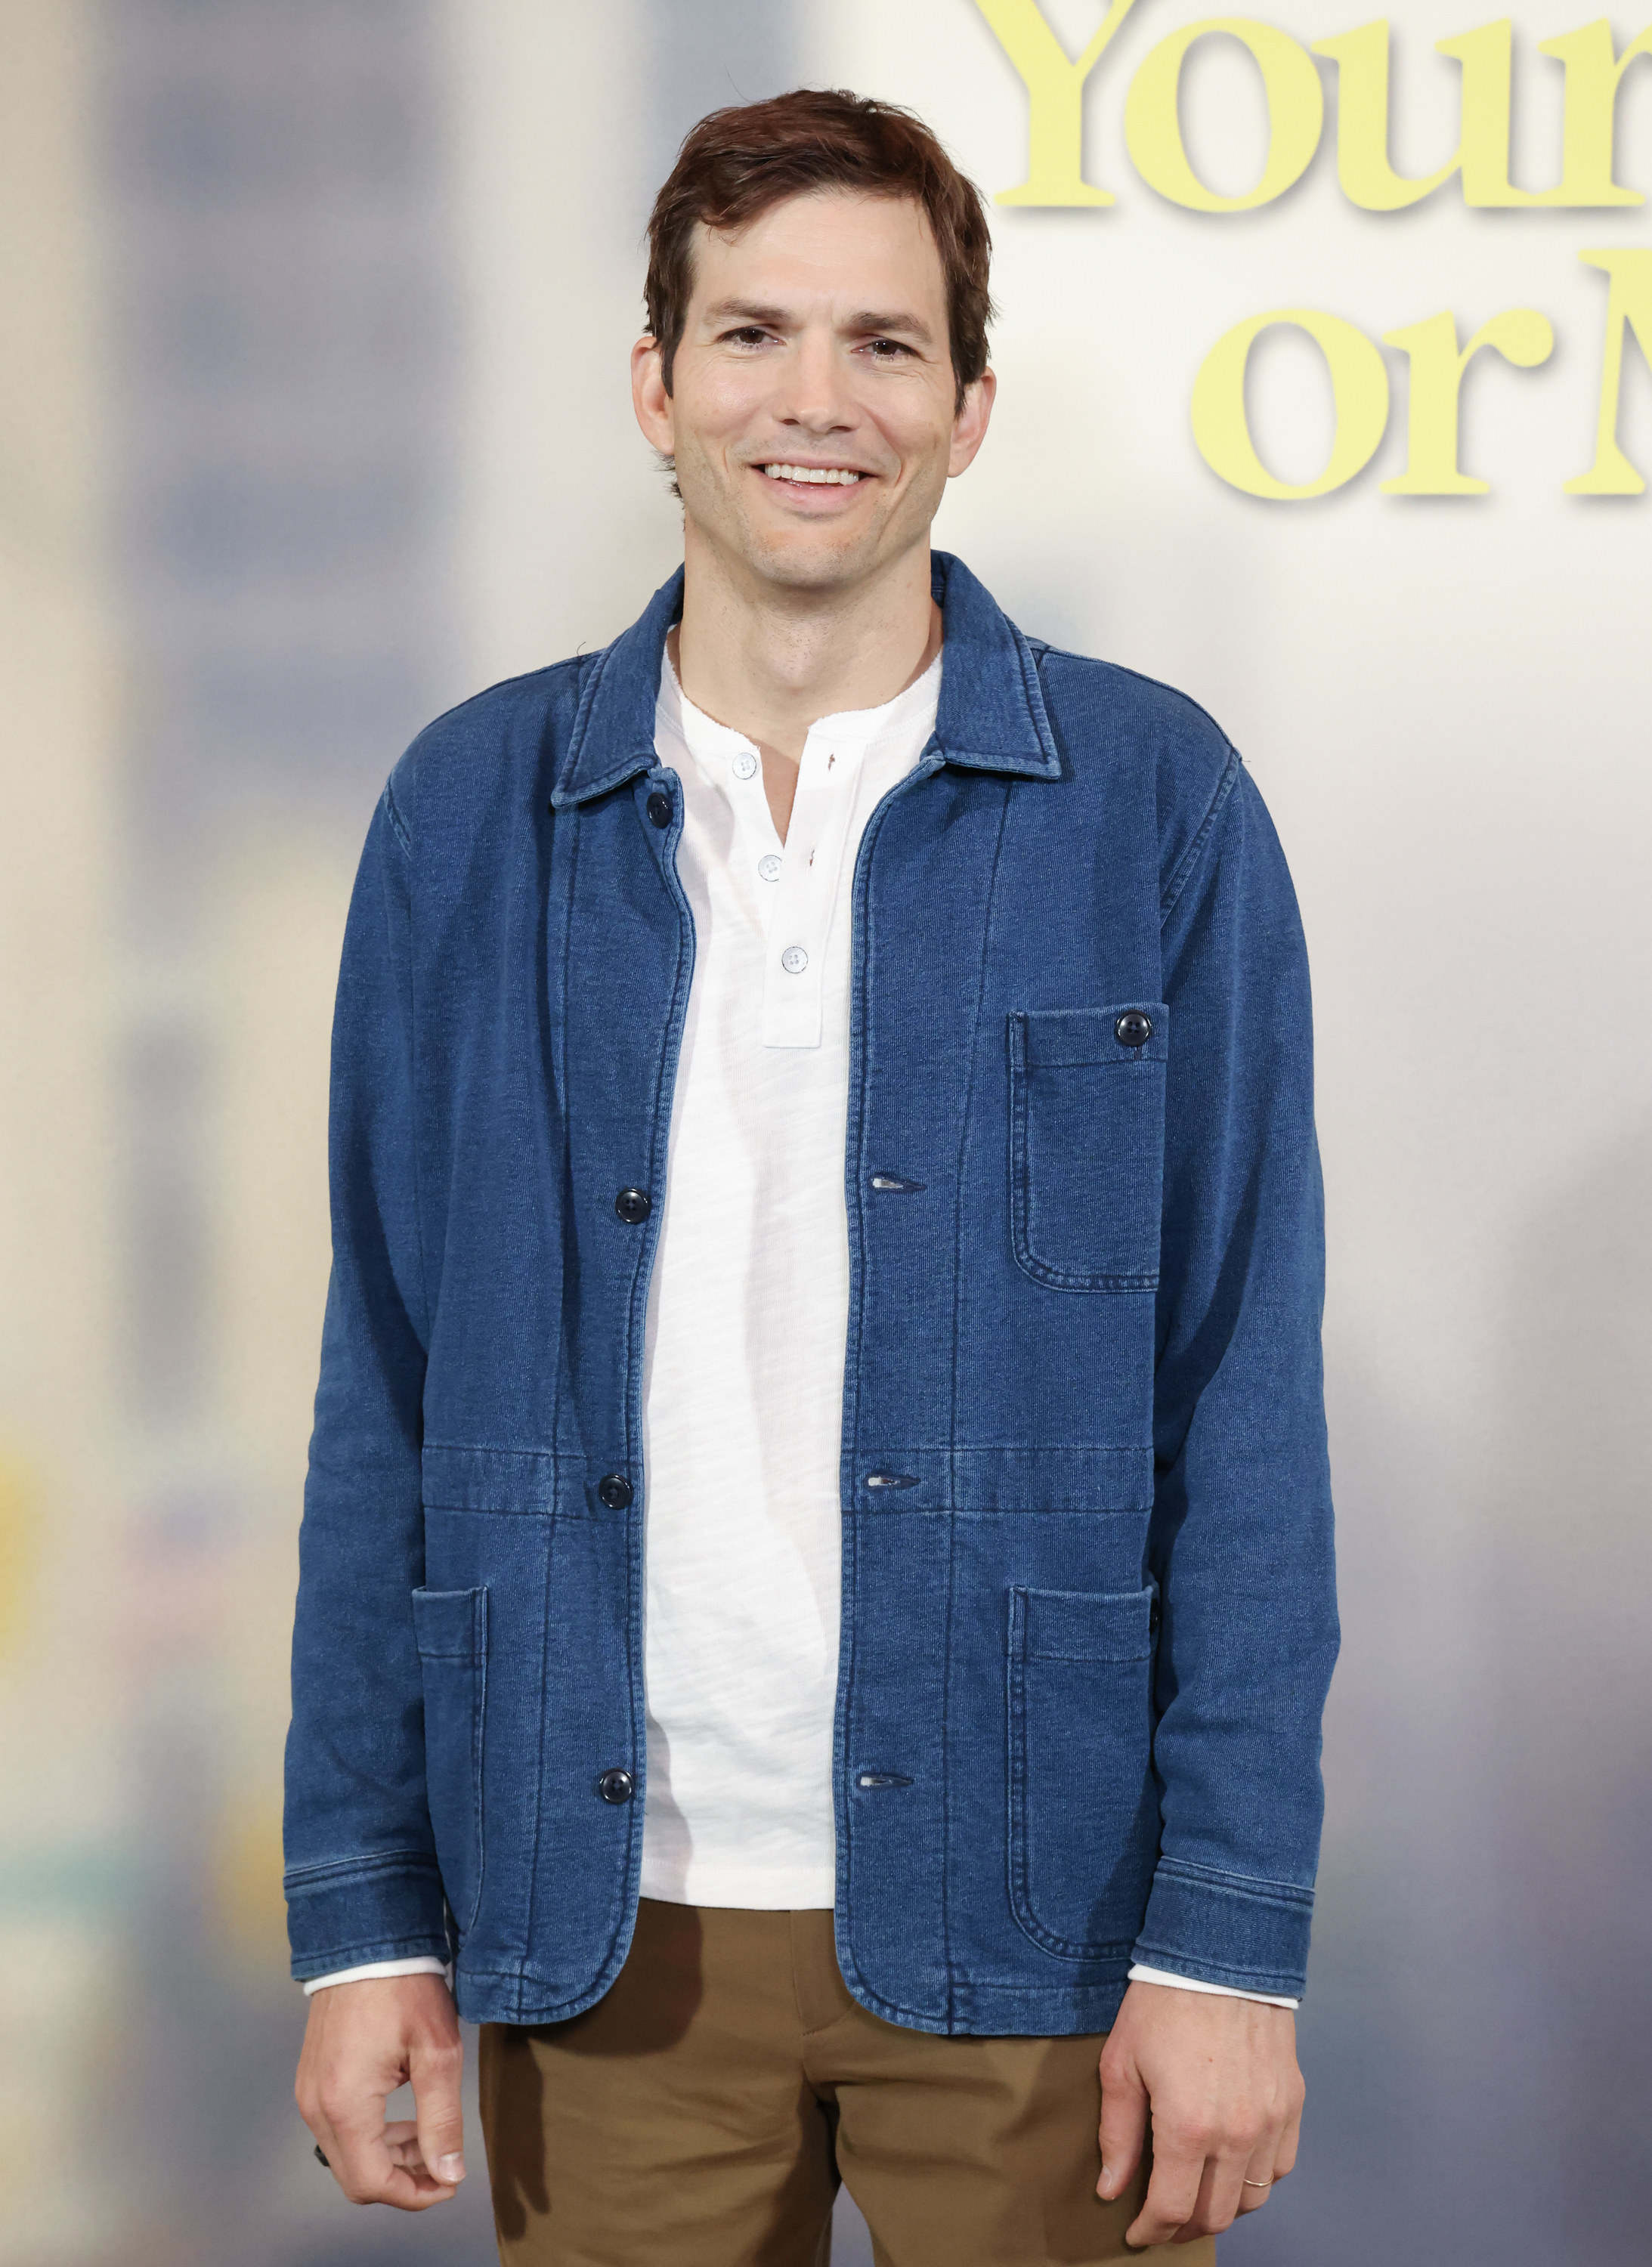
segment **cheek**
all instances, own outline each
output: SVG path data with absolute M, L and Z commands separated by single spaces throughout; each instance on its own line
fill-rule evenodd
M 735 369 L 697 375 L 691 396 L 679 404 L 679 422 L 685 430 L 698 439 L 702 454 L 738 437 L 752 422 L 760 411 L 765 390 L 746 371 Z
M 908 481 L 922 486 L 936 479 L 943 481 L 949 463 L 952 434 L 951 393 L 949 385 L 944 404 L 926 387 L 921 393 L 915 388 L 909 396 L 880 401 L 877 421 L 892 451 L 903 464 Z
M 901 453 L 907 476 L 903 484 L 910 492 L 931 499 L 944 488 L 950 467 L 951 429 L 938 432 L 931 426 L 907 437 Z

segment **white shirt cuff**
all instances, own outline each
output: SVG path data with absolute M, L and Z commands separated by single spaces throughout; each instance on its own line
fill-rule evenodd
M 1246 1991 L 1136 1963 L 1128 1970 L 1127 1981 L 1142 1981 L 1185 1990 L 1248 1999 L 1295 2011 L 1300 2003 L 1296 1999 Z
M 431 1973 L 444 1977 L 452 1989 L 452 1975 L 451 1967 L 430 1955 L 396 1960 L 367 1963 L 340 1971 L 335 1971 L 305 1981 L 303 1989 L 306 1997 L 321 1989 L 371 1978 L 387 1978 Z

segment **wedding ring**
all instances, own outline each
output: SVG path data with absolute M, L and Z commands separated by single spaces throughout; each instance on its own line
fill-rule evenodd
M 1257 2188 L 1268 2189 L 1272 2184 L 1271 2181 L 1258 2182 L 1244 2179 L 1242 2184 Z

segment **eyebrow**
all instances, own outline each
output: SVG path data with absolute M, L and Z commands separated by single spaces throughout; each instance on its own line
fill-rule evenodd
M 881 335 L 899 334 L 914 338 L 925 344 L 933 343 L 933 335 L 928 325 L 914 313 L 904 311 L 893 312 L 862 311 L 855 316 L 849 327 L 859 332 Z
M 933 344 L 933 335 L 928 325 L 915 314 L 907 311 L 888 312 L 864 310 L 856 312 L 846 326 L 850 332 L 869 335 L 902 334 L 927 345 Z M 703 319 L 711 325 L 731 320 L 783 329 L 792 319 L 786 309 L 772 304 L 731 298 L 707 306 Z
M 707 306 L 704 319 L 714 323 L 731 319 L 782 328 L 787 319 L 786 311 L 776 306 L 737 299 L 726 299 Z

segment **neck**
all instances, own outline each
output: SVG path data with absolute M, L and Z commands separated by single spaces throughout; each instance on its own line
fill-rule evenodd
M 705 714 L 745 735 L 764 754 L 766 773 L 775 761 L 795 773 L 810 727 L 824 715 L 884 705 L 921 676 L 941 647 L 941 617 L 931 594 L 929 543 L 915 546 L 882 574 L 850 590 L 790 590 L 761 583 L 700 538 L 691 521 L 686 527 L 683 615 L 672 655 L 686 697 Z

